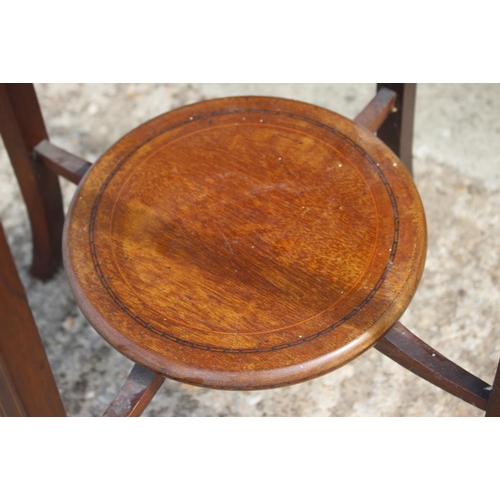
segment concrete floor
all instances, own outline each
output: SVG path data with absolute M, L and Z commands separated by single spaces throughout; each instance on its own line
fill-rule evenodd
M 402 322 L 438 350 L 488 382 L 492 380 L 500 352 L 500 268 L 499 264 L 500 232 L 500 85 L 420 84 L 418 88 L 414 151 L 415 181 L 422 197 L 428 220 L 429 246 L 426 267 L 420 287 Z M 172 381 L 166 382 L 145 413 L 150 416 L 478 416 L 482 413 L 414 376 L 372 349 L 343 368 L 316 380 L 282 389 L 252 392 L 227 392 L 196 388 Z M 41 84 L 37 89 L 51 139 L 55 144 L 93 161 L 123 134 L 146 120 L 170 109 L 202 99 L 232 95 L 273 95 L 301 100 L 329 108 L 352 118 L 373 96 L 374 84 L 137 84 L 115 85 Z M 100 415 L 113 397 L 132 366 L 131 362 L 115 351 L 87 324 L 71 297 L 63 269 L 49 283 L 39 283 L 28 275 L 31 245 L 26 213 L 4 147 L 0 144 L 0 213 L 68 413 L 73 416 Z M 66 206 L 74 191 L 74 186 L 63 182 Z

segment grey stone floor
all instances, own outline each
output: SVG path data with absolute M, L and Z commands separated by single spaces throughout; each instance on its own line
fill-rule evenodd
M 422 283 L 402 322 L 438 350 L 490 383 L 500 354 L 500 257 L 500 85 L 423 84 L 418 87 L 414 153 L 415 182 L 421 194 L 427 215 L 429 235 L 428 257 Z M 316 380 L 282 389 L 252 392 L 227 392 L 197 388 L 167 380 L 144 414 L 150 416 L 480 416 L 481 412 L 424 382 L 372 349 L 343 368 Z M 357 84 L 39 84 L 37 89 L 52 142 L 93 161 L 121 136 L 144 121 L 170 109 L 202 99 L 232 95 L 274 95 L 302 100 L 326 107 L 352 118 L 373 95 L 375 85 Z M 88 325 L 71 296 L 63 269 L 49 283 L 39 283 L 28 275 L 31 247 L 27 216 L 4 149 L 0 144 L 0 214 L 68 413 L 72 416 L 93 416 L 101 414 L 113 397 L 132 366 L 131 362 L 115 351 Z M 74 186 L 63 182 L 66 206 L 74 191 Z

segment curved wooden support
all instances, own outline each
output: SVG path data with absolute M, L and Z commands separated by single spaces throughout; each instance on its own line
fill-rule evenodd
M 392 112 L 396 102 L 397 94 L 393 91 L 386 88 L 381 88 L 377 93 L 373 100 L 358 114 L 354 120 L 354 122 L 367 128 L 372 132 L 376 132 Z
M 140 416 L 161 386 L 165 380 L 164 377 L 149 370 L 141 365 L 135 364 L 127 379 L 117 395 L 103 415 L 105 417 L 136 417 Z
M 43 140 L 34 148 L 35 158 L 42 166 L 67 179 L 74 184 L 78 184 L 87 171 L 91 167 L 91 163 L 60 148 L 51 143 L 47 140 Z
M 384 337 L 375 344 L 375 348 L 411 372 L 468 403 L 481 409 L 486 410 L 491 389 L 490 385 L 463 369 L 439 353 L 412 333 L 398 321 L 388 332 Z
M 0 131 L 3 141 L 19 183 L 20 189 L 26 205 L 31 225 L 33 241 L 33 258 L 31 272 L 35 277 L 44 280 L 49 279 L 61 263 L 61 245 L 64 216 L 61 192 L 57 175 L 44 167 L 35 163 L 32 154 L 33 148 L 43 140 L 47 138 L 47 134 L 33 85 L 29 84 L 0 84 Z

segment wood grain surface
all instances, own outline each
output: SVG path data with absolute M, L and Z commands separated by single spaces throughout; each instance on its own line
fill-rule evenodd
M 341 366 L 374 344 L 400 317 L 412 298 L 422 273 L 426 249 L 426 228 L 422 205 L 411 178 L 399 159 L 364 127 L 327 110 L 299 102 L 275 98 L 249 97 L 207 101 L 169 112 L 137 128 L 114 145 L 91 167 L 79 186 L 65 224 L 64 262 L 76 300 L 92 326 L 112 345 L 133 360 L 165 376 L 196 385 L 225 389 L 259 389 L 281 386 L 313 378 Z

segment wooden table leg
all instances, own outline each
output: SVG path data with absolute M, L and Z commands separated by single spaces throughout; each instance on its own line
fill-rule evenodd
M 25 291 L 19 277 L 1 223 L 0 226 L 0 316 L 1 320 L 0 335 L 0 413 L 4 416 L 66 416 L 62 401 L 36 325 L 26 298 Z
M 33 240 L 33 259 L 31 271 L 34 276 L 43 280 L 49 279 L 61 263 L 61 245 L 64 216 L 61 192 L 58 178 L 56 174 L 34 160 L 33 151 L 36 145 L 48 138 L 33 84 L 2 84 L 0 86 L 0 133 L 15 172 L 27 209 L 31 225 Z
M 499 363 L 489 398 L 485 416 L 488 417 L 500 417 L 500 361 Z
M 414 116 L 416 93 L 416 84 L 404 83 L 378 83 L 376 89 L 386 88 L 396 92 L 397 96 L 395 105 L 396 111 L 390 115 L 382 125 L 378 131 L 377 136 L 395 152 L 406 166 L 410 173 L 413 173 L 412 162 L 412 148 L 413 138 Z

